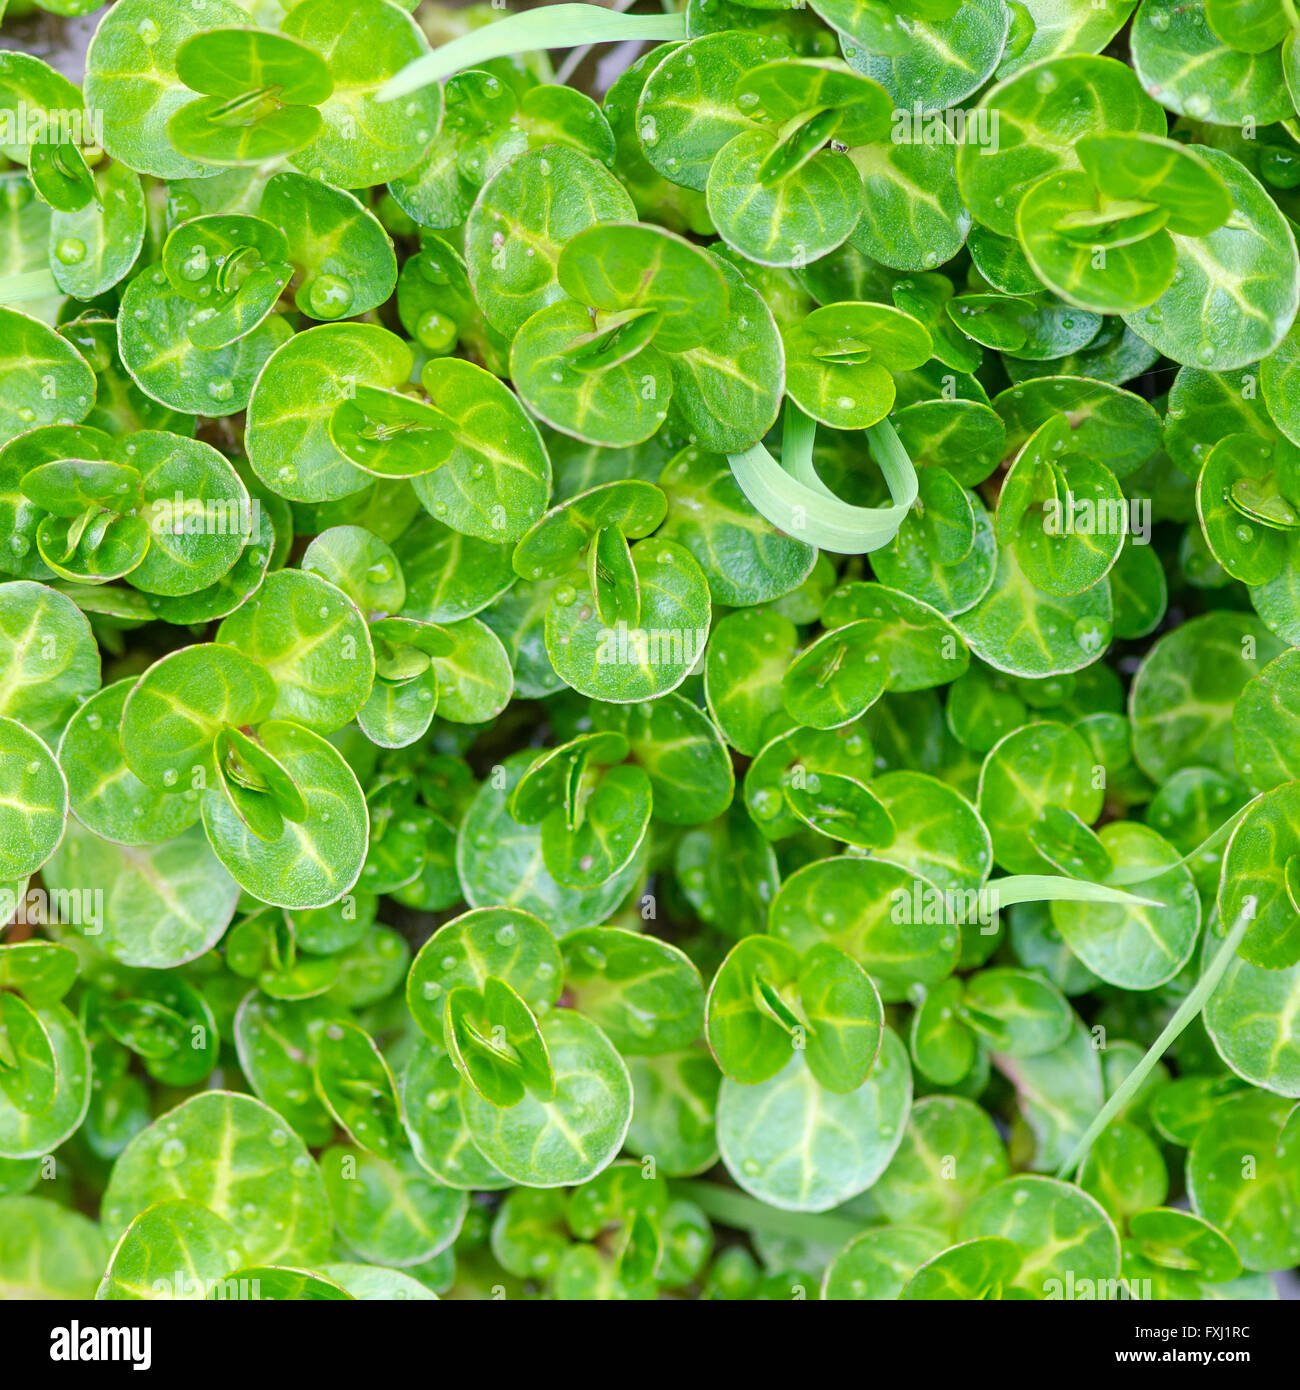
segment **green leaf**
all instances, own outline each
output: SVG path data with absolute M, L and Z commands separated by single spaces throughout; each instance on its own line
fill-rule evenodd
M 292 156 L 292 163 L 307 174 L 346 189 L 372 186 L 404 174 L 421 158 L 432 139 L 441 114 L 441 96 L 437 90 L 413 92 L 399 105 L 386 103 L 379 98 L 390 78 L 428 53 L 427 39 L 411 16 L 382 0 L 306 0 L 292 8 L 281 24 L 282 33 L 320 54 L 335 81 L 332 93 L 319 105 L 322 133 Z
M 633 204 L 617 180 L 606 169 L 573 150 L 557 148 L 522 154 L 501 169 L 483 187 L 466 221 L 466 259 L 472 291 L 487 321 L 500 332 L 512 337 L 534 313 L 563 296 L 555 271 L 562 248 L 580 232 L 601 222 L 630 221 L 636 216 Z
M 1121 1267 L 1118 1233 L 1101 1206 L 1083 1192 L 1055 1180 L 1039 1176 L 1010 1177 L 975 1200 L 962 1221 L 961 1233 L 968 1238 L 997 1237 L 1011 1241 L 1029 1256 L 1009 1280 L 1009 1287 L 1033 1299 L 1059 1297 L 1068 1272 L 1076 1279 L 1104 1280 L 1117 1278 Z
M 6 443 L 27 430 L 48 424 L 73 425 L 85 418 L 95 401 L 95 378 L 83 356 L 73 346 L 44 324 L 10 308 L 0 307 L 0 367 L 6 383 L 5 397 L 0 406 L 0 440 Z
M 1131 701 L 1135 756 L 1142 769 L 1158 783 L 1183 767 L 1201 766 L 1236 772 L 1231 739 L 1231 711 L 1244 687 L 1282 651 L 1282 645 L 1252 616 L 1213 612 L 1191 620 L 1155 642 L 1134 679 Z
M 1201 156 L 1226 184 L 1234 204 L 1230 222 L 1202 237 L 1173 236 L 1179 276 L 1150 308 L 1124 314 L 1125 320 L 1135 333 L 1175 361 L 1223 372 L 1242 368 L 1277 349 L 1293 321 L 1300 298 L 1300 264 L 1293 232 L 1262 186 L 1232 156 L 1207 148 Z
M 326 1254 L 330 1230 L 330 1205 L 319 1169 L 301 1142 L 269 1107 L 254 1098 L 213 1090 L 190 1098 L 137 1135 L 115 1162 L 104 1196 L 102 1220 L 109 1237 L 118 1238 L 144 1209 L 182 1197 L 199 1204 L 230 1224 L 246 1256 L 270 1261 L 285 1256 L 314 1260 Z
M 107 1259 L 107 1247 L 98 1226 L 86 1217 L 45 1198 L 9 1194 L 0 1199 L 0 1287 L 6 1299 L 85 1300 L 93 1295 L 95 1282 Z
M 102 19 L 86 52 L 86 106 L 103 114 L 107 152 L 131 169 L 165 179 L 201 178 L 206 172 L 201 164 L 176 152 L 168 141 L 167 125 L 174 114 L 196 98 L 182 82 L 177 71 L 178 54 L 185 42 L 211 25 L 241 26 L 246 20 L 245 12 L 229 0 L 215 0 L 201 11 L 179 9 L 160 0 L 129 0 Z
M 0 806 L 0 880 L 16 880 L 34 873 L 53 853 L 61 839 L 68 809 L 68 786 L 60 766 L 42 740 L 17 721 L 3 717 L 0 721 L 0 747 L 5 767 L 4 793 Z
M 826 1211 L 870 1187 L 889 1164 L 900 1142 L 911 1101 L 911 1077 L 903 1045 L 885 1028 L 879 1063 L 859 1088 L 841 1096 L 821 1089 L 802 1054 L 795 1052 L 776 1076 L 755 1086 L 724 1079 L 719 1099 L 718 1136 L 724 1164 L 738 1185 L 772 1207 L 791 1211 Z
M 68 894 L 72 923 L 123 965 L 163 970 L 197 958 L 216 945 L 231 922 L 238 896 L 237 885 L 218 861 L 197 825 L 168 840 L 137 845 L 113 843 L 73 820 L 60 847 L 43 872 L 49 888 Z
M 216 640 L 256 661 L 275 683 L 276 699 L 266 718 L 290 720 L 319 733 L 331 733 L 354 717 L 369 695 L 374 678 L 374 654 L 366 622 L 349 597 L 326 580 L 312 574 L 285 571 L 269 576 L 254 599 L 220 624 Z
M 951 1246 L 919 1267 L 898 1295 L 899 1300 L 975 1300 L 1000 1299 L 1019 1271 L 1023 1257 L 1020 1248 L 1012 1241 L 995 1236 L 981 1236 Z
M 573 997 L 575 1008 L 598 1025 L 625 1057 L 677 1051 L 692 1044 L 702 1032 L 704 1019 L 704 986 L 694 965 L 683 952 L 650 936 L 611 928 L 590 928 L 568 934 L 562 943 L 566 988 Z
M 1293 1216 L 1300 1197 L 1300 1166 L 1294 1142 L 1289 1142 L 1283 1126 L 1290 1109 L 1288 1101 L 1265 1093 L 1254 1091 L 1225 1099 L 1216 1105 L 1193 1142 L 1188 1162 L 1188 1187 L 1194 1211 L 1226 1235 L 1247 1270 L 1271 1270 L 1287 1267 L 1296 1256 L 1297 1240 Z
M 272 314 L 243 336 L 221 347 L 201 348 L 195 343 L 192 330 L 202 324 L 202 311 L 172 287 L 161 265 L 143 268 L 127 286 L 119 319 L 119 343 L 123 363 L 137 387 L 151 400 L 182 414 L 232 415 L 248 407 L 252 390 L 269 358 L 292 337 L 291 327 L 282 316 Z
M 46 1067 L 52 1070 L 53 1093 L 24 1097 L 25 1087 L 15 1086 L 15 1097 L 0 1087 L 0 1156 L 8 1159 L 37 1158 L 53 1151 L 80 1127 L 90 1103 L 92 1081 L 90 1049 L 80 1024 L 62 1004 L 52 1004 L 23 1014 L 24 1021 L 35 1019 L 47 1044 Z M 33 1109 L 25 1108 L 34 1101 Z
M 613 1160 L 623 1143 L 632 1114 L 632 1090 L 626 1067 L 610 1042 L 594 1023 L 566 1009 L 550 1014 L 541 1026 L 554 1073 L 554 1098 L 545 1101 L 529 1093 L 514 1107 L 499 1109 L 468 1090 L 461 1093 L 467 1122 L 476 1147 L 509 1179 L 535 1187 L 569 1186 L 593 1177 Z
M 372 324 L 330 324 L 304 332 L 281 344 L 264 365 L 248 403 L 247 450 L 253 469 L 268 487 L 293 501 L 328 502 L 361 491 L 367 484 L 367 475 L 343 457 L 330 437 L 330 422 L 337 407 L 348 399 L 359 384 L 392 388 L 403 384 L 411 374 L 411 350 L 395 335 Z
M 1219 36 L 1207 18 L 1219 0 L 1199 1 L 1186 8 L 1168 0 L 1143 0 L 1133 26 L 1132 62 L 1144 86 L 1159 88 L 1161 103 L 1178 114 L 1219 124 L 1237 124 L 1244 118 L 1265 124 L 1290 117 L 1290 108 L 1282 77 L 1280 56 L 1272 43 L 1259 50 L 1236 47 L 1236 35 L 1246 37 L 1247 28 L 1234 22 L 1232 47 Z
M 368 846 L 368 824 L 364 798 L 354 773 L 339 753 L 320 736 L 290 722 L 277 720 L 261 725 L 258 738 L 268 754 L 279 763 L 304 799 L 307 815 L 300 823 L 285 819 L 277 836 L 255 835 L 236 808 L 227 786 L 207 792 L 202 803 L 204 827 L 218 857 L 239 884 L 265 901 L 289 908 L 318 908 L 338 900 L 357 883 Z
M 950 973 L 956 963 L 960 935 L 955 925 L 936 914 L 923 914 L 918 922 L 912 903 L 918 894 L 923 897 L 929 886 L 901 867 L 886 862 L 845 856 L 814 861 L 786 878 L 771 905 L 770 924 L 771 933 L 803 952 L 822 940 L 838 946 L 865 968 L 888 1001 L 904 997 L 910 984 L 935 984 Z
M 315 1081 L 317 1092 L 334 1119 L 344 1128 L 356 1143 L 382 1160 L 396 1155 L 401 1133 L 396 1086 L 387 1064 L 373 1039 L 359 1026 L 349 1023 L 327 1023 L 316 1041 Z
M 366 1153 L 335 1146 L 322 1154 L 321 1169 L 340 1236 L 360 1258 L 374 1263 L 405 1268 L 426 1262 L 452 1243 L 459 1231 L 469 1203 L 466 1194 L 432 1181 L 407 1152 L 388 1162 Z
M 190 1300 L 206 1298 L 214 1287 L 222 1289 L 227 1278 L 245 1261 L 235 1227 L 208 1207 L 185 1197 L 160 1202 L 145 1209 L 130 1223 L 113 1251 L 95 1298 L 102 1301 L 152 1301 L 161 1297 Z

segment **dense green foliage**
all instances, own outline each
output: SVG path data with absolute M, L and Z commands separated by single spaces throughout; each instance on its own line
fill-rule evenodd
M 97 21 L 80 86 L 19 46 L 0 50 L 0 1296 L 360 1298 L 1266 1298 L 1300 1251 L 1300 199 L 1300 21 L 1291 0 L 809 0 L 691 0 L 682 12 L 625 15 L 564 3 L 509 16 L 372 0 L 115 0 Z M 625 40 L 603 83 L 571 85 L 538 51 Z M 38 0 L 55 15 L 89 15 L 95 2 Z

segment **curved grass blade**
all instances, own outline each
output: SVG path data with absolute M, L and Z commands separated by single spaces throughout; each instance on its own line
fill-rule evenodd
M 895 503 L 892 507 L 866 508 L 844 503 L 829 490 L 815 472 L 810 453 L 796 445 L 794 458 L 784 465 L 776 462 L 761 441 L 742 453 L 727 456 L 737 482 L 753 506 L 777 528 L 819 548 L 839 554 L 863 554 L 882 548 L 894 538 L 916 499 L 919 490 L 915 469 L 889 420 L 883 420 L 865 430 Z

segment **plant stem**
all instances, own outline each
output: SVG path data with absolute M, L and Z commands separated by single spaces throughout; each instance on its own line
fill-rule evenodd
M 674 1194 L 697 1205 L 710 1218 L 734 1229 L 809 1241 L 838 1248 L 862 1232 L 867 1224 L 836 1216 L 783 1210 L 771 1207 L 741 1192 L 715 1183 L 691 1180 L 672 1183 Z
M 1081 1165 L 1098 1136 L 1134 1096 L 1168 1048 L 1200 1012 L 1223 976 L 1253 918 L 1243 913 L 1224 940 L 1209 966 L 1152 1045 L 1091 1123 L 1056 1175 L 1058 1179 L 1065 1180 Z

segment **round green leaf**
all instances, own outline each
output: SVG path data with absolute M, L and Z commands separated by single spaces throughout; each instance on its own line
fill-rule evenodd
M 1118 821 L 1102 827 L 1098 836 L 1114 864 L 1129 869 L 1147 869 L 1152 876 L 1133 891 L 1161 903 L 1160 907 L 1052 902 L 1051 919 L 1072 951 L 1088 968 L 1108 982 L 1124 989 L 1152 989 L 1175 976 L 1192 956 L 1200 924 L 1200 904 L 1191 870 L 1179 862 L 1178 852 L 1153 830 L 1132 822 Z
M 560 147 L 522 154 L 503 167 L 484 185 L 466 221 L 466 255 L 471 287 L 489 325 L 512 337 L 532 314 L 562 297 L 555 270 L 562 248 L 578 233 L 601 222 L 623 222 L 635 219 L 635 207 L 620 183 L 606 169 L 576 151 Z
M 249 459 L 259 478 L 281 496 L 304 502 L 332 501 L 360 491 L 369 479 L 340 453 L 330 437 L 330 422 L 337 407 L 348 400 L 358 385 L 394 388 L 408 381 L 412 363 L 410 349 L 395 335 L 372 324 L 329 324 L 293 336 L 266 360 L 248 402 L 246 436 Z
M 75 347 L 44 324 L 8 307 L 0 307 L 0 368 L 7 386 L 0 408 L 0 441 L 5 443 L 31 429 L 48 424 L 73 425 L 85 418 L 96 401 L 96 379 L 85 359 Z
M 337 900 L 357 883 L 366 855 L 369 833 L 365 802 L 357 778 L 338 751 L 318 735 L 290 722 L 272 721 L 260 726 L 259 737 L 268 754 L 286 770 L 305 802 L 306 816 L 300 823 L 284 819 L 279 836 L 267 839 L 253 833 L 224 792 L 208 792 L 202 803 L 204 827 L 218 857 L 241 886 L 265 902 L 292 909 L 322 907 Z
M 292 156 L 293 164 L 313 178 L 347 189 L 378 185 L 405 173 L 419 161 L 433 138 L 441 113 L 440 89 L 432 84 L 388 104 L 377 99 L 378 92 L 391 77 L 429 52 L 426 38 L 414 19 L 398 6 L 381 0 L 305 0 L 291 8 L 281 24 L 281 32 L 320 54 L 334 79 L 333 92 L 318 106 L 323 123 L 320 135 Z
M 32 1113 L 21 1108 L 5 1090 L 0 1089 L 0 1156 L 8 1159 L 37 1158 L 52 1152 L 79 1128 L 86 1114 L 91 1098 L 92 1074 L 90 1049 L 80 1024 L 62 1004 L 54 1004 L 34 1011 L 53 1058 L 53 1094 Z
M 1217 768 L 1230 775 L 1236 771 L 1232 743 L 1231 712 L 1244 687 L 1281 653 L 1283 647 L 1253 615 L 1222 612 L 1195 617 L 1159 639 L 1147 654 L 1133 682 L 1130 705 L 1136 759 L 1145 773 L 1159 783 L 1183 767 L 1196 766 Z
M 97 1225 L 84 1216 L 45 1198 L 9 1194 L 0 1199 L 0 1290 L 6 1300 L 90 1299 L 95 1283 L 107 1259 L 107 1246 Z
M 389 1162 L 364 1152 L 334 1146 L 321 1156 L 321 1170 L 339 1234 L 351 1249 L 367 1261 L 387 1266 L 408 1267 L 426 1262 L 448 1246 L 458 1234 L 469 1203 L 466 1193 L 434 1182 L 406 1151 Z
M 1255 1090 L 1217 1103 L 1195 1137 L 1188 1160 L 1187 1183 L 1194 1211 L 1221 1231 L 1236 1249 L 1246 1270 L 1274 1270 L 1289 1267 L 1300 1255 L 1300 1241 L 1295 1214 L 1300 1203 L 1300 1156 L 1293 1141 L 1283 1143 L 1283 1126 L 1292 1107 L 1289 1101 Z
M 68 809 L 68 785 L 60 765 L 43 741 L 21 724 L 9 718 L 0 718 L 0 754 L 4 767 L 4 793 L 0 800 L 0 880 L 24 879 L 41 867 L 54 851 L 62 837 Z
M 862 1086 L 844 1096 L 824 1091 L 814 1079 L 802 1054 L 795 1052 L 779 1074 L 753 1087 L 724 1079 L 719 1099 L 718 1135 L 723 1161 L 735 1181 L 759 1200 L 783 1210 L 824 1211 L 871 1187 L 888 1165 L 900 1143 L 911 1102 L 911 1075 L 903 1045 L 885 1028 L 880 1059 Z
M 903 997 L 911 984 L 936 984 L 954 969 L 961 938 L 957 925 L 924 913 L 915 921 L 914 899 L 933 890 L 906 870 L 888 862 L 844 856 L 814 861 L 785 879 L 770 908 L 770 931 L 803 952 L 821 940 L 839 946 L 872 976 L 887 1001 Z
M 87 50 L 85 91 L 87 108 L 102 113 L 108 152 L 131 169 L 163 179 L 202 178 L 208 171 L 196 161 L 175 152 L 166 134 L 170 117 L 196 97 L 181 81 L 176 67 L 179 50 L 186 41 L 214 25 L 239 26 L 246 22 L 246 13 L 230 0 L 213 0 L 202 9 L 177 7 L 162 0 L 127 0 L 103 17 Z
M 1102 1207 L 1093 1198 L 1067 1184 L 1039 1176 L 1017 1176 L 1006 1179 L 975 1200 L 962 1221 L 961 1233 L 965 1238 L 997 1237 L 1012 1241 L 1020 1248 L 1023 1258 L 1009 1285 L 1025 1297 L 1040 1299 L 1063 1296 L 1064 1279 L 1099 1281 L 1117 1279 L 1121 1268 L 1118 1232 Z
M 696 967 L 682 951 L 649 935 L 598 926 L 571 933 L 564 937 L 565 987 L 576 1009 L 597 1024 L 625 1057 L 677 1051 L 694 1043 L 703 1029 L 704 989 Z
M 531 1187 L 559 1187 L 587 1181 L 611 1162 L 622 1146 L 632 1114 L 632 1089 L 626 1066 L 603 1033 L 594 1023 L 569 1010 L 556 1010 L 541 1025 L 554 1073 L 554 1098 L 543 1101 L 530 1093 L 515 1106 L 499 1109 L 466 1088 L 462 1093 L 466 1119 L 476 1147 L 505 1177 Z
M 119 1236 L 144 1209 L 182 1197 L 200 1204 L 229 1223 L 248 1258 L 270 1260 L 295 1255 L 308 1260 L 323 1257 L 328 1247 L 331 1209 L 320 1172 L 304 1146 L 272 1109 L 254 1098 L 219 1090 L 194 1096 L 154 1122 L 132 1140 L 115 1163 L 103 1198 L 102 1221 L 111 1238 Z
M 374 652 L 365 619 L 345 593 L 316 574 L 286 570 L 269 576 L 254 598 L 222 622 L 216 639 L 257 662 L 276 684 L 276 700 L 267 718 L 290 720 L 319 733 L 331 733 L 351 720 L 368 698 L 374 678 Z

